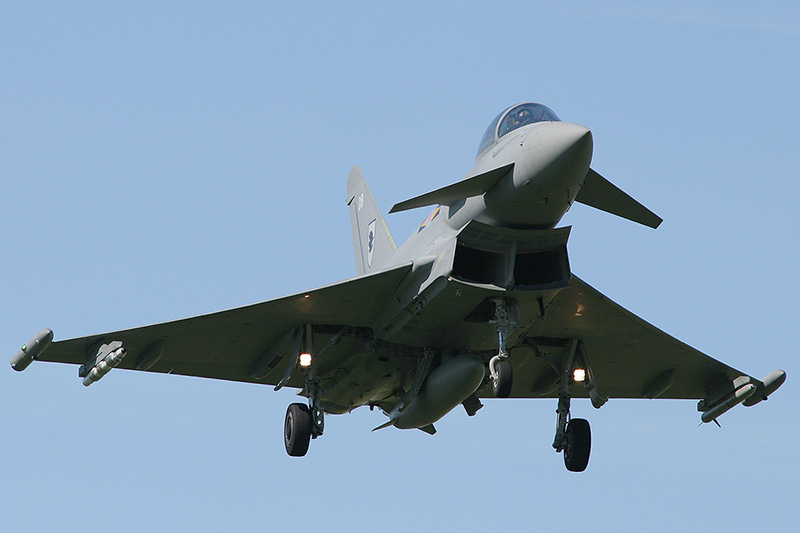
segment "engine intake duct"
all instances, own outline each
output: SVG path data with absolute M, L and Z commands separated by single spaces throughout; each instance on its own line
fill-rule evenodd
M 566 245 L 553 250 L 538 252 L 516 254 L 514 265 L 514 289 L 517 290 L 561 287 L 568 283 L 570 274 Z
M 496 227 L 473 221 L 459 233 L 454 257 L 452 277 L 462 281 L 522 291 L 536 291 L 567 288 L 571 276 L 566 245 L 570 231 L 570 227 L 548 230 L 522 230 Z

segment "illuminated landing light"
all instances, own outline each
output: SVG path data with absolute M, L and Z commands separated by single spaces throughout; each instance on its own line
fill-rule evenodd
M 584 369 L 580 368 L 576 368 L 573 373 L 573 378 L 574 382 L 578 382 L 579 383 L 584 382 L 586 377 L 586 373 Z
M 312 362 L 312 358 L 311 354 L 307 353 L 301 353 L 299 357 L 299 364 L 301 368 L 307 368 L 311 366 Z

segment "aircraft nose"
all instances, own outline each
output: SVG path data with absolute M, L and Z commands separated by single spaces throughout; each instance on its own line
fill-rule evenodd
M 550 145 L 552 149 L 559 150 L 565 153 L 570 150 L 591 153 L 593 142 L 591 132 L 588 128 L 577 124 L 565 122 L 553 122 L 545 125 L 546 136 L 547 138 L 546 144 Z
M 575 158 L 583 160 L 591 157 L 593 146 L 593 141 L 591 131 L 585 127 L 580 125 L 566 122 L 552 122 L 542 124 L 533 131 L 528 137 L 530 143 L 526 142 L 526 148 L 532 148 L 538 152 L 537 156 L 548 163 L 567 157 L 571 159 Z
M 562 186 L 572 187 L 579 184 L 585 177 L 591 162 L 593 143 L 591 131 L 584 126 L 566 122 L 552 122 L 540 124 L 525 139 L 524 156 L 528 180 L 537 182 L 541 187 Z

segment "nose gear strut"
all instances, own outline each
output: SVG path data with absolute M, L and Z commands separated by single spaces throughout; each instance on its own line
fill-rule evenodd
M 495 325 L 495 330 L 498 340 L 498 354 L 492 357 L 489 363 L 489 369 L 493 392 L 496 398 L 506 398 L 510 395 L 513 382 L 513 368 L 508 360 L 510 356 L 507 350 L 506 345 L 507 338 L 510 331 L 515 324 L 510 321 L 508 312 L 504 298 L 494 298 L 495 308 L 495 317 L 489 322 Z

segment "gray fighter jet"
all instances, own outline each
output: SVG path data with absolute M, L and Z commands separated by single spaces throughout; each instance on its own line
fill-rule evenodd
M 471 417 L 482 407 L 480 397 L 557 398 L 557 421 L 554 445 L 570 471 L 583 471 L 588 464 L 591 440 L 588 421 L 569 417 L 572 397 L 589 398 L 598 409 L 610 398 L 652 398 L 697 399 L 702 422 L 710 422 L 741 402 L 748 407 L 765 399 L 784 382 L 786 374 L 779 369 L 758 380 L 684 344 L 622 308 L 572 274 L 566 250 L 570 227 L 555 227 L 574 201 L 656 228 L 662 220 L 590 168 L 593 146 L 591 132 L 583 126 L 560 121 L 554 112 L 541 104 L 525 103 L 504 110 L 490 124 L 481 140 L 475 165 L 462 181 L 394 205 L 391 212 L 436 205 L 417 230 L 398 248 L 359 167 L 353 167 L 348 180 L 346 201 L 351 215 L 357 277 L 336 284 L 248 306 L 182 320 L 55 342 L 51 330 L 41 330 L 11 360 L 12 368 L 23 371 L 34 359 L 80 365 L 78 373 L 87 387 L 115 368 L 196 376 L 296 388 L 308 401 L 289 405 L 284 424 L 285 449 L 292 456 L 305 456 L 311 439 L 323 435 L 325 413 L 345 413 L 361 406 L 377 407 L 389 417 L 383 425 L 435 433 L 434 423 L 460 404 Z

